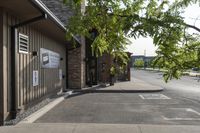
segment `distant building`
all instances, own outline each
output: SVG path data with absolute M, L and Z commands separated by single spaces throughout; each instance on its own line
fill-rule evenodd
M 155 56 L 151 56 L 137 55 L 133 55 L 135 56 L 131 56 L 131 67 L 133 67 L 134 62 L 139 59 L 142 59 L 145 63 L 146 64 L 147 64 L 152 60 L 156 57 Z

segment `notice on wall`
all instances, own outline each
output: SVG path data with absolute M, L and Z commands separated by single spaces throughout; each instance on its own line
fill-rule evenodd
M 63 77 L 62 73 L 62 69 L 59 69 L 59 79 L 62 80 L 62 75 Z
M 41 64 L 42 68 L 59 68 L 60 64 L 60 54 L 57 53 L 49 50 L 47 49 L 41 48 L 40 51 L 40 56 Z
M 33 86 L 38 86 L 39 84 L 39 79 L 38 75 L 39 75 L 37 70 L 34 70 L 33 73 Z

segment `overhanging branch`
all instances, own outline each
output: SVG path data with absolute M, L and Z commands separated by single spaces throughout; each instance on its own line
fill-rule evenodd
M 140 16 L 136 14 L 132 15 L 122 15 L 112 13 L 108 15 L 111 15 L 121 17 L 131 17 L 139 19 L 140 18 L 142 20 L 149 20 L 155 22 L 157 22 L 157 25 L 159 22 L 162 27 L 163 24 L 164 23 L 158 20 L 152 19 L 151 18 L 149 19 L 143 18 L 145 17 L 140 17 Z M 200 28 L 196 27 L 196 26 L 185 23 L 182 24 L 189 28 L 191 28 L 199 32 L 200 32 Z M 173 22 L 171 23 L 175 23 L 177 22 Z
M 196 31 L 200 32 L 200 29 L 198 27 L 191 25 L 185 23 L 185 26 L 196 30 Z

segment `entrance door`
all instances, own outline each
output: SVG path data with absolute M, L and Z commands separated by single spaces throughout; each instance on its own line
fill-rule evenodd
M 92 54 L 91 43 L 91 41 L 87 39 L 86 40 L 86 84 L 90 86 L 95 85 L 96 85 L 98 81 L 97 70 L 97 58 L 96 56 Z

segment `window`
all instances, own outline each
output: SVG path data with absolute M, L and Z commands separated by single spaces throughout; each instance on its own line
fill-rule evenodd
M 22 53 L 27 54 L 28 53 L 29 41 L 29 40 L 28 36 L 27 36 L 23 34 L 19 33 L 19 53 Z

